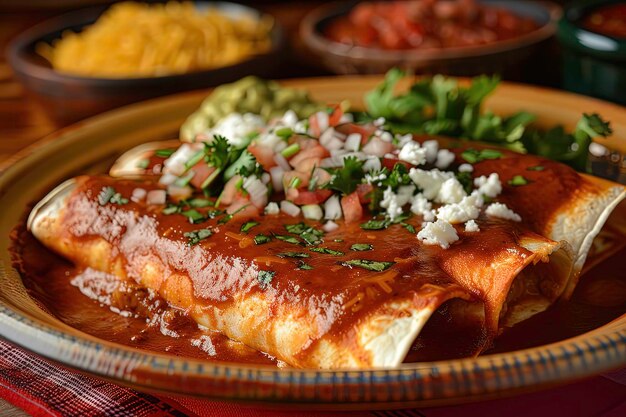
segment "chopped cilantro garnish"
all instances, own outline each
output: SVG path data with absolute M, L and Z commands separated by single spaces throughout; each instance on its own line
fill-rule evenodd
M 521 175 L 515 175 L 512 179 L 508 181 L 508 184 L 512 186 L 520 186 L 527 185 L 529 182 L 526 178 Z
M 545 167 L 540 165 L 535 166 L 529 167 L 526 169 L 529 171 L 541 171 L 545 170 Z
M 269 236 L 262 234 L 258 234 L 254 237 L 254 241 L 256 245 L 259 245 L 267 243 L 271 241 L 271 239 Z
M 387 177 L 381 181 L 382 185 L 386 188 L 386 187 L 390 187 L 395 190 L 402 185 L 408 185 L 413 183 L 409 176 L 407 167 L 401 163 L 396 163 L 390 173 L 386 173 L 385 171 L 380 171 Z M 387 170 L 384 167 L 383 170 Z M 377 174 L 380 175 L 380 173 Z
M 162 210 L 162 213 L 166 215 L 170 215 L 173 214 L 178 213 L 181 211 L 181 207 L 178 205 L 172 204 L 168 204 L 167 207 Z
M 276 273 L 275 271 L 259 270 L 258 274 L 257 279 L 259 283 L 259 287 L 262 289 L 266 289 L 272 281 Z
M 175 151 L 175 149 L 159 149 L 155 151 L 155 155 L 158 157 L 165 158 L 167 158 L 172 155 Z
M 204 228 L 206 229 L 200 229 L 189 232 L 184 233 L 184 237 L 188 238 L 188 240 L 187 245 L 192 246 L 209 237 L 212 235 L 212 231 L 209 229 Z
M 282 127 L 280 128 L 275 130 L 275 134 L 283 139 L 287 139 L 291 137 L 294 133 L 292 129 L 288 127 Z
M 191 156 L 189 160 L 185 162 L 184 166 L 187 171 L 203 159 L 204 155 L 204 151 L 200 150 L 195 153 L 195 154 Z
M 241 225 L 240 231 L 243 233 L 246 233 L 252 228 L 260 224 L 259 222 L 255 221 L 249 221 Z
M 417 233 L 416 232 L 416 230 L 414 226 L 410 224 L 406 223 L 401 223 L 402 226 L 408 231 L 413 234 Z
M 360 161 L 356 156 L 351 156 L 343 159 L 344 166 L 339 168 L 330 168 L 326 170 L 332 175 L 331 180 L 327 183 L 325 187 L 332 190 L 338 191 L 345 195 L 350 194 L 356 190 L 357 185 L 361 183 L 362 178 L 364 177 L 363 166 L 363 161 Z
M 150 162 L 149 159 L 142 159 L 136 164 L 137 168 L 144 169 L 148 168 Z
M 343 252 L 327 248 L 321 247 L 314 247 L 309 249 L 311 250 L 311 251 L 324 254 L 328 254 L 336 256 L 341 256 L 345 254 Z
M 310 255 L 306 253 L 302 252 L 283 252 L 276 255 L 282 258 L 306 258 L 310 257 Z
M 320 242 L 323 235 L 322 231 L 309 226 L 301 222 L 296 224 L 285 225 L 286 230 L 290 233 L 296 234 L 308 244 L 315 244 Z
M 471 173 L 469 172 L 457 172 L 455 176 L 456 176 L 456 178 L 463 187 L 465 192 L 470 195 L 473 189 L 473 178 Z
M 461 155 L 462 158 L 469 163 L 474 164 L 486 160 L 498 159 L 502 157 L 502 153 L 500 151 L 489 149 L 476 150 L 474 149 L 466 149 Z
M 296 238 L 292 236 L 284 235 L 280 235 L 274 234 L 274 237 L 279 240 L 284 241 L 288 243 L 295 244 L 301 244 L 301 242 Z
M 181 214 L 186 217 L 187 217 L 190 223 L 195 224 L 200 223 L 206 220 L 206 216 L 205 216 L 196 210 L 194 209 L 190 209 L 179 213 Z
M 312 266 L 304 262 L 300 261 L 298 264 L 298 270 L 310 270 L 314 269 Z
M 302 181 L 301 180 L 299 177 L 293 177 L 289 184 L 287 188 L 298 188 L 300 185 Z
M 190 207 L 195 208 L 201 208 L 211 206 L 215 205 L 214 204 L 211 200 L 200 198 L 194 198 L 192 199 L 186 201 L 186 202 Z
M 389 225 L 389 221 L 385 219 L 381 220 L 378 220 L 372 219 L 360 225 L 361 228 L 365 230 L 379 230 L 386 229 Z
M 284 225 L 285 229 L 290 233 L 296 234 L 300 234 L 304 232 L 308 226 L 305 224 L 301 222 L 301 223 L 294 224 Z
M 395 264 L 395 262 L 375 261 L 364 259 L 355 259 L 341 262 L 341 265 L 351 267 L 358 267 L 372 271 L 376 271 L 380 272 L 386 270 L 391 266 Z
M 182 177 L 178 178 L 174 183 L 175 185 L 179 187 L 183 187 L 187 186 L 193 177 L 194 175 L 194 171 L 190 171 Z
M 128 203 L 128 199 L 122 197 L 120 193 L 116 192 L 114 188 L 110 186 L 107 186 L 102 189 L 98 196 L 98 200 L 99 204 L 103 206 L 109 203 L 121 205 Z
M 353 251 L 368 251 L 373 249 L 373 245 L 369 244 L 355 243 L 357 244 L 353 244 L 350 249 Z

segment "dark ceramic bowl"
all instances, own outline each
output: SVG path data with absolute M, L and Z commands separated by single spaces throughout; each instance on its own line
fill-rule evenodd
M 585 29 L 580 24 L 583 18 L 593 11 L 603 6 L 619 3 L 624 3 L 624 0 L 587 0 L 573 3 L 566 8 L 558 27 L 558 38 L 563 48 L 563 85 L 565 89 L 572 91 L 605 99 L 626 105 L 626 38 L 616 38 Z
M 421 50 L 386 50 L 348 45 L 330 40 L 323 33 L 325 28 L 332 20 L 349 13 L 355 3 L 333 3 L 318 8 L 305 17 L 300 28 L 301 36 L 306 46 L 318 57 L 321 64 L 335 73 L 346 74 L 367 74 L 382 73 L 393 67 L 407 69 L 419 74 L 432 74 L 439 73 L 462 76 L 467 76 L 490 73 L 510 74 L 507 78 L 520 79 L 525 78 L 519 71 L 523 64 L 535 53 L 538 46 L 553 36 L 556 30 L 556 23 L 561 15 L 561 9 L 558 5 L 548 2 L 526 2 L 499 0 L 484 1 L 480 2 L 507 9 L 518 15 L 531 18 L 538 23 L 539 28 L 532 32 L 516 38 L 478 46 Z
M 35 52 L 36 45 L 41 42 L 49 42 L 60 37 L 65 30 L 79 31 L 86 26 L 94 22 L 105 11 L 107 7 L 94 7 L 66 14 L 40 24 L 25 31 L 12 41 L 7 50 L 8 60 L 15 74 L 34 98 L 41 102 L 53 120 L 63 125 L 126 104 L 173 93 L 214 86 L 236 80 L 247 75 L 269 76 L 279 64 L 280 54 L 284 41 L 281 29 L 275 24 L 271 34 L 272 46 L 268 53 L 254 56 L 230 66 L 175 75 L 135 78 L 102 78 L 68 75 L 54 70 L 48 61 Z M 196 2 L 199 7 L 215 7 L 227 14 L 234 16 L 249 15 L 259 19 L 262 13 L 249 7 L 227 2 Z

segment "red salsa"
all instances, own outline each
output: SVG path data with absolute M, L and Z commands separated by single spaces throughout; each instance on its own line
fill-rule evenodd
M 590 14 L 584 18 L 582 24 L 585 29 L 605 35 L 617 38 L 626 38 L 626 3 L 619 3 L 601 7 L 595 10 Z
M 480 4 L 474 0 L 450 0 L 446 1 L 428 0 L 415 0 L 413 1 L 369 2 L 358 4 L 346 15 L 333 20 L 325 30 L 325 35 L 333 41 L 358 46 L 391 50 L 450 48 L 481 45 L 518 37 L 538 29 L 538 24 L 531 19 L 516 15 L 505 9 Z

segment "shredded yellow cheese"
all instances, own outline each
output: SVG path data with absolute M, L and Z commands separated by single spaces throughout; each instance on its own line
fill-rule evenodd
M 267 16 L 257 19 L 248 16 L 232 17 L 212 8 L 201 10 L 195 7 L 193 3 L 171 1 L 165 4 L 151 4 L 128 2 L 115 4 L 100 17 L 95 23 L 79 33 L 67 31 L 51 45 L 44 43 L 37 45 L 37 52 L 50 61 L 54 69 L 76 75 L 114 78 L 155 76 L 182 73 L 231 65 L 241 61 L 250 56 L 268 51 L 271 46 L 270 32 L 273 25 L 272 19 Z

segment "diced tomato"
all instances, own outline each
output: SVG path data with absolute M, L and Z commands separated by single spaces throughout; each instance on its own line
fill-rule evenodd
M 250 219 L 248 218 L 259 216 L 259 209 L 250 203 L 250 201 L 246 199 L 235 199 L 229 206 L 226 210 L 227 213 L 232 214 L 234 213 L 232 219 L 243 220 Z
M 194 175 L 190 181 L 190 183 L 194 188 L 200 189 L 205 180 L 215 171 L 215 167 L 209 167 L 205 161 L 200 161 L 190 169 L 194 171 Z
M 341 205 L 346 224 L 347 223 L 352 223 L 357 222 L 361 219 L 363 214 L 363 210 L 359 198 L 358 194 L 356 191 L 346 196 L 342 197 L 341 201 Z
M 247 149 L 256 159 L 263 169 L 267 171 L 271 168 L 277 165 L 274 159 L 274 150 L 268 147 L 259 145 L 253 142 Z
M 371 193 L 373 190 L 373 186 L 370 184 L 358 184 L 357 187 L 356 192 L 359 198 L 360 203 L 362 204 L 366 204 L 370 202 L 371 200 Z
M 312 136 L 317 138 L 321 135 L 321 131 L 318 118 L 316 112 L 309 117 L 309 128 L 311 135 Z
M 332 112 L 329 117 L 329 126 L 333 127 L 338 125 L 340 122 L 341 118 L 344 114 L 342 109 L 341 109 L 340 105 L 335 105 Z
M 227 181 L 221 194 L 219 198 L 220 204 L 227 206 L 232 204 L 236 200 L 241 199 L 245 199 L 245 197 L 241 190 L 237 189 L 237 185 L 241 179 L 241 176 L 235 175 L 228 181 Z
M 286 193 L 288 188 L 297 188 L 304 187 L 308 186 L 309 182 L 309 173 L 305 173 L 294 171 L 288 171 L 283 174 L 283 185 Z M 294 178 L 299 178 L 300 182 L 297 185 L 297 187 L 290 187 L 290 185 L 293 185 Z
M 410 168 L 414 166 L 408 162 L 400 160 L 396 158 L 393 158 L 386 157 L 382 158 L 382 166 L 390 170 L 392 170 L 396 164 L 400 163 L 410 169 Z
M 302 161 L 294 167 L 299 172 L 310 174 L 314 167 L 319 167 L 321 163 L 321 159 L 313 157 L 314 158 L 308 158 Z
M 327 200 L 332 194 L 331 190 L 324 189 L 320 189 L 312 191 L 309 191 L 305 189 L 300 189 L 296 198 L 292 200 L 295 204 L 299 205 L 320 204 Z
M 327 149 L 320 145 L 304 150 L 300 151 L 289 160 L 290 165 L 297 169 L 299 164 L 303 161 L 310 158 L 315 158 L 320 159 L 328 157 L 330 155 Z
M 361 134 L 361 144 L 363 145 L 367 143 L 370 137 L 374 134 L 377 129 L 377 127 L 372 124 L 367 124 L 361 125 L 353 123 L 347 123 L 336 126 L 336 130 L 341 133 L 347 135 L 354 133 Z

